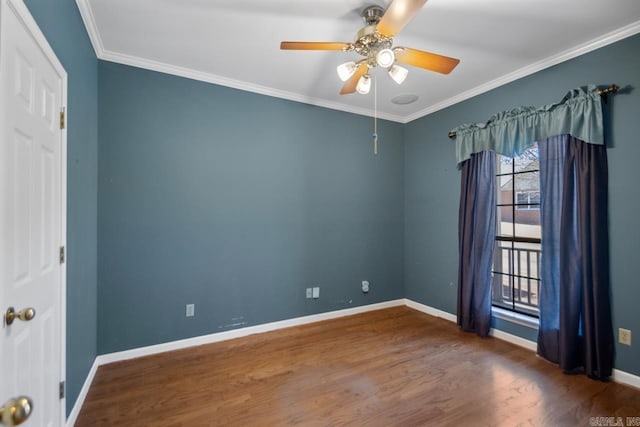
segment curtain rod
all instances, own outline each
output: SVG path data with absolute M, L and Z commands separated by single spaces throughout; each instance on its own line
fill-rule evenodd
M 606 100 L 606 96 L 610 94 L 615 94 L 620 88 L 616 84 L 612 84 L 612 85 L 604 89 L 599 89 L 598 92 L 600 96 L 604 96 Z M 456 132 L 452 131 L 448 133 L 448 137 L 452 139 L 456 139 Z

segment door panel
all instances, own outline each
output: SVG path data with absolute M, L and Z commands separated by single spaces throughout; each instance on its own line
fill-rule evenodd
M 31 321 L 15 320 L 10 326 L 3 322 L 0 358 L 0 405 L 11 398 L 24 394 L 33 400 L 33 413 L 23 426 L 58 426 L 63 418 L 58 389 L 62 377 L 62 323 L 63 269 L 59 261 L 58 249 L 63 239 L 62 231 L 64 222 L 62 200 L 64 138 L 57 119 L 63 103 L 65 74 L 52 62 L 39 37 L 34 36 L 33 29 L 34 24 L 22 2 L 15 0 L 0 0 L 0 118 L 0 241 L 0 308 L 3 314 L 10 305 L 18 311 L 31 306 L 37 314 Z

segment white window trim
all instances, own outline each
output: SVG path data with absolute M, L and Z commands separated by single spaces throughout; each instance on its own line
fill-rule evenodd
M 539 319 L 534 317 L 500 308 L 501 307 L 492 306 L 491 311 L 493 317 L 504 320 L 523 326 L 533 329 L 539 329 Z

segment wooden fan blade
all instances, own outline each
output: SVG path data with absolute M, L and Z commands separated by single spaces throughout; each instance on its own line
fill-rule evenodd
M 310 42 L 288 41 L 282 41 L 279 49 L 286 50 L 334 50 L 338 51 L 343 50 L 347 50 L 351 43 L 335 42 Z
M 346 81 L 340 92 L 341 95 L 353 93 L 355 92 L 359 79 L 368 72 L 369 66 L 365 63 L 361 63 L 358 68 L 350 79 Z
M 461 60 L 453 58 L 414 49 L 402 47 L 394 49 L 395 57 L 397 61 L 406 64 L 445 74 L 449 74 L 458 64 Z
M 388 37 L 395 37 L 423 6 L 427 0 L 393 0 L 377 25 L 376 29 L 381 34 Z

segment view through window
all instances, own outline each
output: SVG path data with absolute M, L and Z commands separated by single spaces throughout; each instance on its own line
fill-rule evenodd
M 528 149 L 520 156 L 513 158 L 497 154 L 497 221 L 492 280 L 492 305 L 512 311 L 537 317 L 540 280 L 541 238 L 539 160 L 537 145 Z

